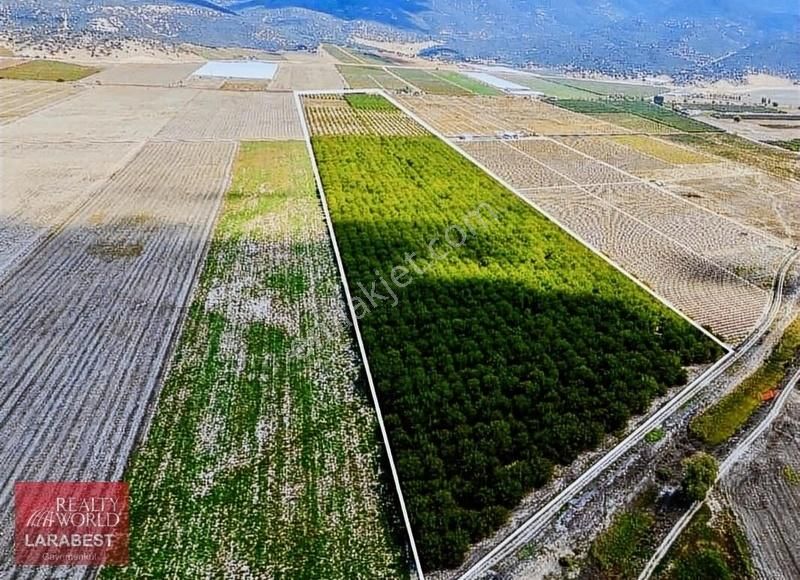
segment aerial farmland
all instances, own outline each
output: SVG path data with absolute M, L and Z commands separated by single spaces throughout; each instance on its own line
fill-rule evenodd
M 130 489 L 129 557 L 123 565 L 57 568 L 62 578 L 282 578 L 335 579 L 486 578 L 542 555 L 535 542 L 611 470 L 642 460 L 644 438 L 657 430 L 669 441 L 685 435 L 690 413 L 704 413 L 762 364 L 796 310 L 800 273 L 795 262 L 800 236 L 800 185 L 790 152 L 739 147 L 736 138 L 690 117 L 645 102 L 656 90 L 635 85 L 630 98 L 613 98 L 625 84 L 500 74 L 326 44 L 318 52 L 251 55 L 243 61 L 218 48 L 176 62 L 37 64 L 11 57 L 15 71 L 0 79 L 0 466 L 0 574 L 2 578 L 48 578 L 52 569 L 15 565 L 14 488 L 18 481 L 125 481 Z M 771 510 L 751 511 L 746 494 L 756 483 L 748 470 L 735 470 L 724 489 L 748 536 L 767 533 L 778 555 L 755 553 L 762 567 L 787 566 L 790 535 L 778 532 Z M 770 489 L 788 496 L 796 465 L 786 452 L 771 461 Z M 763 445 L 792 449 L 788 417 Z M 504 84 L 559 92 L 560 99 L 515 92 Z M 603 509 L 602 527 L 608 526 L 622 502 Z

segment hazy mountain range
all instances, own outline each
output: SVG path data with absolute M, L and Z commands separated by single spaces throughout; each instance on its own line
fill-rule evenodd
M 387 40 L 435 40 L 441 44 L 428 52 L 469 59 L 494 59 L 518 65 L 527 64 L 622 73 L 667 73 L 679 76 L 736 76 L 754 69 L 800 77 L 800 3 L 796 0 L 649 0 L 605 0 L 589 3 L 572 0 L 69 0 L 3 0 L 0 5 L 12 27 L 46 29 L 63 25 L 65 14 L 70 27 L 216 45 L 229 44 L 273 49 L 313 46 L 322 41 L 346 42 L 353 36 Z

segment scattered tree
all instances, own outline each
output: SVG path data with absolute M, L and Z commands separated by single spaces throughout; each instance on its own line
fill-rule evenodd
M 682 489 L 685 495 L 693 501 L 703 501 L 716 480 L 718 472 L 718 461 L 712 456 L 703 452 L 699 452 L 684 461 L 684 475 L 682 483 Z

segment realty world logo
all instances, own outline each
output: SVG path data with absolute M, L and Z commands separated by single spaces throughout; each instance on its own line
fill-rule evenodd
M 129 492 L 127 483 L 119 482 L 17 482 L 15 486 L 14 496 L 15 506 L 15 561 L 17 565 L 87 566 L 110 565 L 125 565 L 128 561 L 129 519 Z

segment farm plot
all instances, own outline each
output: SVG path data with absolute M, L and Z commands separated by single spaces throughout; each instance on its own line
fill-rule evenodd
M 612 137 L 614 141 L 650 156 L 661 160 L 666 163 L 679 165 L 713 163 L 718 160 L 688 148 L 674 145 L 666 141 L 646 136 L 637 135 L 623 136 Z
M 395 67 L 387 69 L 400 77 L 410 84 L 426 93 L 441 95 L 470 95 L 472 92 L 460 84 L 450 80 L 446 77 L 437 76 L 436 72 L 422 69 L 418 69 Z
M 771 288 L 775 274 L 788 248 L 775 239 L 746 228 L 719 215 L 673 196 L 665 190 L 643 183 L 619 184 L 587 187 L 588 192 L 666 236 L 679 244 L 744 279 L 765 289 Z
M 280 63 L 276 77 L 270 85 L 270 89 L 275 90 L 335 90 L 347 88 L 345 82 L 335 65 L 326 63 L 315 64 L 287 63 Z
M 163 140 L 208 140 L 212 141 L 229 140 L 282 140 L 302 138 L 302 130 L 292 93 L 277 93 L 206 91 L 197 94 L 195 98 L 158 133 L 155 138 Z
M 690 147 L 712 155 L 720 157 L 758 169 L 778 177 L 800 181 L 800 166 L 796 153 L 759 145 L 747 140 L 728 133 L 721 134 L 691 135 L 680 135 L 665 137 L 674 143 Z
M 601 161 L 608 163 L 624 171 L 635 174 L 657 170 L 668 169 L 672 166 L 661 159 L 629 146 L 618 138 L 612 139 L 605 137 L 566 137 L 557 139 L 557 141 Z
M 638 98 L 649 98 L 664 92 L 669 88 L 633 83 L 611 82 L 589 79 L 558 78 L 558 82 L 562 84 L 584 90 L 590 92 L 610 96 L 620 96 Z
M 352 104 L 358 102 L 351 98 L 324 96 L 326 97 L 304 97 L 303 102 L 310 129 L 315 135 L 353 135 L 357 134 L 368 135 L 425 135 L 424 129 L 401 111 L 381 98 L 380 101 L 390 106 L 374 109 Z
M 547 96 L 559 99 L 598 99 L 600 95 L 567 85 L 563 83 L 526 74 L 498 73 L 496 76 L 529 88 L 542 93 Z
M 427 95 L 423 96 L 398 96 L 406 106 L 443 134 L 450 136 L 469 134 L 474 135 L 493 135 L 504 132 L 518 132 L 543 135 L 591 135 L 620 133 L 623 129 L 591 117 L 574 113 L 534 99 L 507 96 L 499 97 L 474 96 L 466 97 L 446 97 Z
M 388 72 L 383 67 L 373 66 L 362 66 L 340 65 L 336 67 L 339 72 L 344 78 L 348 87 L 352 89 L 357 89 L 378 88 L 393 91 L 405 91 L 410 92 L 414 89 L 400 78 Z
M 190 77 L 194 71 L 198 69 L 202 63 L 182 63 L 178 64 L 120 64 L 110 67 L 91 77 L 85 82 L 108 85 L 126 85 L 159 86 L 167 87 L 179 85 Z
M 550 139 L 531 139 L 512 142 L 511 146 L 528 157 L 529 162 L 542 164 L 547 168 L 565 177 L 574 185 L 610 183 L 618 183 L 631 181 L 631 177 L 609 166 L 589 158 L 571 150 Z
M 800 187 L 791 182 L 786 182 L 758 172 L 744 175 L 730 175 L 723 178 L 695 179 L 665 183 L 665 187 L 675 193 L 716 212 L 796 244 L 800 241 Z
M 495 88 L 489 85 L 476 80 L 454 71 L 438 70 L 430 72 L 435 76 L 460 86 L 465 89 L 470 93 L 478 95 L 491 96 L 498 96 L 503 93 Z
M 747 335 L 755 326 L 768 300 L 768 293 L 661 234 L 581 188 L 568 188 L 529 190 L 525 192 L 526 197 L 553 216 L 597 250 L 621 265 L 624 269 L 695 321 L 731 343 L 736 343 Z
M 599 119 L 618 126 L 631 132 L 639 134 L 656 135 L 679 134 L 681 131 L 651 119 L 628 113 L 597 113 L 592 115 L 594 118 Z M 623 133 L 626 131 L 619 131 Z
M 0 277 L 17 261 L 23 259 L 52 228 L 59 226 L 92 197 L 93 193 L 117 170 L 121 169 L 137 147 L 132 143 L 51 143 L 47 144 L 29 143 L 0 143 L 0 180 L 2 184 L 2 201 L 0 215 Z
M 0 81 L 0 125 L 5 124 L 15 119 L 26 116 L 38 110 L 42 109 L 76 94 L 78 90 L 68 85 L 27 81 Z
M 459 147 L 485 166 L 489 168 L 514 188 L 553 187 L 565 186 L 573 184 L 568 179 L 557 173 L 531 161 L 527 156 L 503 142 L 495 140 L 458 143 Z
M 334 45 L 327 44 L 323 44 L 322 47 L 328 54 L 341 63 L 348 64 L 363 64 L 363 61 L 357 58 L 347 51 Z
M 667 108 L 654 105 L 643 101 L 615 100 L 590 101 L 579 99 L 571 100 L 558 100 L 555 104 L 565 109 L 590 115 L 605 114 L 630 114 L 662 124 L 682 132 L 718 132 L 719 129 L 673 111 Z
M 120 479 L 156 387 L 174 333 L 187 299 L 225 186 L 236 148 L 235 144 L 148 144 L 124 170 L 117 172 L 69 222 L 0 282 L 0 402 L 0 529 L 0 577 L 14 576 L 12 496 L 14 481 L 83 481 Z M 44 571 L 37 577 L 50 577 Z
M 101 86 L 88 88 L 80 92 L 76 96 L 30 115 L 23 120 L 4 127 L 2 138 L 8 141 L 59 143 L 84 142 L 90 134 L 92 142 L 140 142 L 152 136 L 189 103 L 196 93 L 191 90 L 172 90 L 164 88 L 154 88 Z M 147 107 L 147 114 L 142 113 L 143 102 Z
M 723 480 L 722 486 L 726 496 L 731 500 L 735 513 L 745 532 L 759 577 L 771 580 L 782 580 L 795 577 L 800 569 L 800 556 L 796 547 L 800 544 L 800 398 L 796 392 L 788 402 L 785 411 L 770 429 L 752 448 L 745 459 L 735 464 Z
M 63 82 L 76 81 L 97 73 L 101 69 L 74 64 L 48 60 L 30 60 L 14 66 L 3 68 L 0 72 L 0 78 L 17 80 L 54 81 Z
M 301 142 L 244 143 L 197 290 L 147 438 L 128 469 L 132 498 L 132 562 L 127 568 L 105 568 L 101 578 L 183 577 L 316 578 L 334 579 L 407 577 L 400 547 L 395 543 L 390 522 L 392 497 L 379 478 L 381 454 L 375 412 L 366 394 L 331 245 L 320 206 L 305 144 Z
M 553 464 L 571 462 L 581 450 L 596 446 L 606 432 L 620 427 L 632 413 L 641 412 L 655 394 L 686 379 L 681 363 L 709 361 L 720 353 L 703 335 L 434 136 L 417 137 L 353 136 L 313 136 L 312 140 L 348 280 L 353 290 L 374 288 L 382 275 L 402 280 L 392 287 L 393 300 L 354 293 L 354 301 L 424 567 L 429 570 L 460 564 L 467 546 L 499 527 L 526 492 L 548 480 Z M 592 372 L 598 368 L 614 368 L 614 373 Z M 455 239 L 457 223 L 465 234 Z

